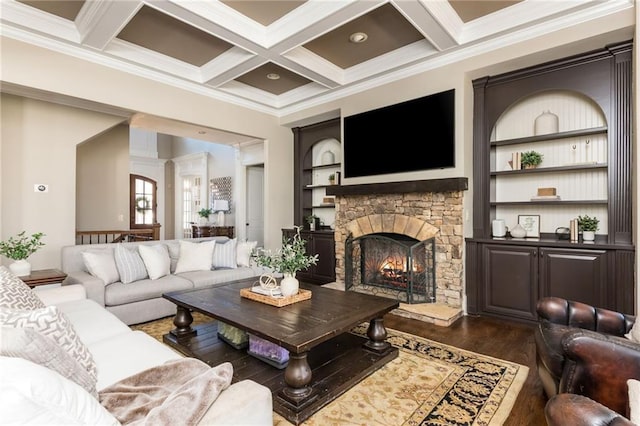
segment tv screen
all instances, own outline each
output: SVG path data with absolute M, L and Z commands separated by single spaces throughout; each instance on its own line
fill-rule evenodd
M 346 117 L 343 120 L 343 149 L 344 177 L 348 178 L 455 167 L 454 106 L 454 89 L 447 91 Z

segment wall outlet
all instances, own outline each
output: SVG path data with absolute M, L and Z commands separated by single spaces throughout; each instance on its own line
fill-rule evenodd
M 34 192 L 39 193 L 48 192 L 49 190 L 49 185 L 43 184 L 34 184 Z

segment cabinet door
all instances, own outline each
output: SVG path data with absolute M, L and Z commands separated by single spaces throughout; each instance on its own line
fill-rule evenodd
M 483 276 L 484 285 L 481 297 L 481 310 L 486 313 L 529 320 L 535 320 L 537 316 L 535 308 L 538 298 L 537 255 L 537 248 L 533 247 L 497 245 L 484 245 L 482 254 Z
M 571 300 L 578 301 L 599 307 L 609 307 L 607 293 L 607 268 L 606 251 L 600 250 L 567 249 L 551 248 L 540 248 L 540 280 L 541 296 L 556 296 Z
M 312 254 L 318 254 L 318 261 L 316 265 L 312 267 L 313 279 L 319 283 L 327 283 L 335 281 L 335 245 L 333 233 L 327 232 L 322 233 L 314 233 L 312 237 Z

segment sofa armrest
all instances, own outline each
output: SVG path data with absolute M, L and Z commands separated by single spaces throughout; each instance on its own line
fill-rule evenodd
M 86 291 L 83 285 L 75 284 L 74 285 L 70 285 L 55 287 L 37 287 L 33 290 L 46 306 L 55 305 L 65 302 L 80 300 L 86 299 Z
M 627 379 L 640 379 L 640 345 L 626 338 L 585 330 L 577 330 L 566 334 L 562 341 L 562 346 L 566 357 L 566 361 L 560 383 L 560 393 L 573 393 L 586 396 L 625 416 L 629 414 L 629 404 Z
M 540 319 L 548 321 L 552 323 L 601 332 L 618 336 L 622 336 L 631 329 L 635 321 L 636 317 L 605 309 L 597 308 L 586 304 L 557 297 L 546 297 L 540 299 L 537 303 L 537 312 Z
M 67 276 L 62 283 L 63 286 L 76 284 L 80 284 L 85 288 L 87 297 L 95 301 L 102 306 L 105 307 L 105 286 L 104 281 L 84 271 L 73 271 L 67 273 Z
M 624 426 L 634 426 L 632 422 L 606 407 L 586 397 L 579 395 L 565 393 L 554 396 L 547 403 L 545 407 L 545 416 L 548 426 L 562 426 L 566 425 L 579 426 L 593 426 L 597 425 Z

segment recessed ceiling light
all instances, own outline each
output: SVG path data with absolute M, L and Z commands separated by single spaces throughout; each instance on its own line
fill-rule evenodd
M 361 43 L 367 40 L 368 36 L 366 33 L 361 32 L 358 32 L 354 33 L 349 36 L 349 40 L 353 43 Z
M 202 131 L 198 131 L 198 134 L 202 134 L 200 135 L 205 134 L 206 134 L 206 132 L 201 130 Z
M 267 78 L 271 80 L 276 80 L 280 79 L 280 75 L 276 73 L 269 73 L 268 75 L 267 73 Z

